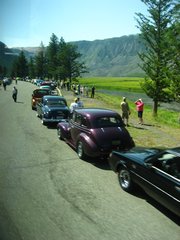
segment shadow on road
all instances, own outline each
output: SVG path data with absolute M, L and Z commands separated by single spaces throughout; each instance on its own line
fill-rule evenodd
M 146 200 L 147 203 L 150 204 L 159 211 L 174 222 L 176 224 L 179 226 L 180 226 L 180 221 L 179 217 L 166 208 L 162 205 L 156 201 L 144 192 L 143 189 L 141 189 L 138 185 L 136 188 L 136 191 L 132 193 L 133 196 Z
M 86 158 L 86 160 L 82 160 L 86 162 L 87 162 L 100 169 L 105 170 L 111 170 L 110 166 L 109 165 L 108 161 L 105 157 L 104 159 L 102 158 L 103 159 L 97 158 Z

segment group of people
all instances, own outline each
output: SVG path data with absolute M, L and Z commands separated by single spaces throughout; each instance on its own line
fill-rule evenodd
M 122 117 L 123 121 L 126 126 L 129 126 L 129 116 L 131 113 L 128 102 L 126 101 L 126 97 L 123 97 L 121 104 L 120 104 L 122 112 Z M 138 99 L 135 103 L 137 111 L 139 122 L 139 124 L 143 125 L 143 118 L 144 102 L 143 103 L 142 99 Z

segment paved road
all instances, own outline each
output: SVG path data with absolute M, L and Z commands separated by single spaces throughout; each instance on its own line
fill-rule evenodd
M 57 139 L 55 128 L 48 128 L 42 125 L 40 120 L 36 116 L 36 112 L 31 110 L 30 101 L 32 91 L 35 87 L 31 83 L 19 82 L 17 86 L 19 91 L 17 103 L 13 103 L 11 95 L 13 85 L 7 87 L 7 91 L 0 89 L 0 240 L 98 240 L 152 240 L 167 240 L 171 239 L 175 240 L 179 239 L 180 233 L 180 229 L 178 225 L 178 219 L 159 205 L 150 200 L 147 196 L 140 192 L 135 196 L 123 192 L 119 187 L 116 176 L 109 168 L 107 163 L 97 162 L 87 162 L 78 159 L 76 153 L 67 145 Z

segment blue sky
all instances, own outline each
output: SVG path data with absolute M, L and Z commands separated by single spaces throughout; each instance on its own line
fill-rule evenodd
M 144 14 L 146 13 L 146 6 L 139 0 L 1 0 L 0 15 L 0 23 L 1 27 L 0 34 L 0 40 L 9 47 L 27 47 L 40 46 L 41 40 L 46 47 L 49 43 L 52 32 L 60 39 L 62 36 L 66 42 L 84 40 L 88 40 L 92 41 L 98 39 L 104 39 L 118 37 L 125 35 L 135 34 L 139 32 L 135 18 L 135 13 L 140 12 Z

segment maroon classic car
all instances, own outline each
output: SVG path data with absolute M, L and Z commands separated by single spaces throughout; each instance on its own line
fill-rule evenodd
M 135 145 L 129 133 L 125 127 L 120 115 L 116 112 L 111 110 L 106 109 L 88 108 L 83 108 L 79 109 L 75 109 L 69 121 L 63 122 L 58 123 L 57 128 L 58 139 L 65 140 L 69 144 L 76 150 L 78 155 L 80 159 L 84 159 L 88 156 L 93 158 L 100 157 L 107 157 L 112 150 L 131 149 Z

